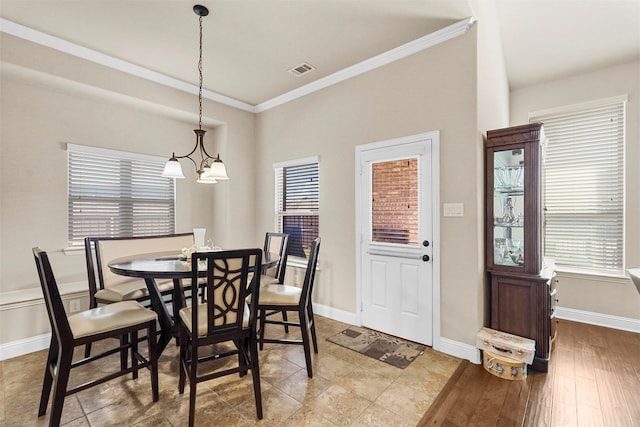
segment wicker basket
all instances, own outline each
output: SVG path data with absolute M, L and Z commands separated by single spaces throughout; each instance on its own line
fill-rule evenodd
M 527 364 L 523 362 L 517 361 L 484 350 L 483 353 L 483 365 L 486 370 L 497 377 L 510 380 L 524 380 L 527 376 Z

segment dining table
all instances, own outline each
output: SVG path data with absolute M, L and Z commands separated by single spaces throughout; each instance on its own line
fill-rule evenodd
M 179 322 L 177 318 L 179 310 L 187 304 L 182 280 L 192 278 L 191 260 L 183 255 L 175 252 L 155 252 L 124 257 L 115 259 L 108 262 L 109 269 L 115 274 L 143 279 L 149 294 L 151 302 L 151 308 L 157 313 L 160 326 L 160 332 L 157 343 L 158 356 L 162 353 L 171 339 L 179 337 Z M 172 314 L 164 300 L 156 280 L 169 279 L 173 280 Z M 277 265 L 280 259 L 280 254 L 267 252 L 263 254 L 260 272 Z M 201 277 L 206 277 L 206 272 L 204 268 L 197 274 Z

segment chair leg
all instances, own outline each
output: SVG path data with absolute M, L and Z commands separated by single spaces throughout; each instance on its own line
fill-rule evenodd
M 249 366 L 250 360 L 248 357 L 248 353 L 249 349 L 246 340 L 234 340 L 234 344 L 238 350 L 238 366 Z M 239 372 L 239 377 L 244 377 L 247 373 L 247 368 Z
M 85 346 L 85 353 L 84 357 L 86 358 L 90 357 L 91 351 L 91 343 L 87 343 Z
M 303 308 L 298 311 L 299 316 L 301 332 L 305 356 L 306 365 L 307 369 L 308 377 L 313 378 L 312 367 L 311 350 L 310 346 L 309 337 L 309 332 L 307 327 L 308 323 L 306 309 Z
M 248 339 L 247 344 L 249 352 L 250 361 L 254 391 L 255 402 L 256 406 L 257 416 L 258 419 L 263 419 L 263 414 L 261 394 L 261 390 L 258 358 L 257 337 L 253 337 Z
M 309 327 L 311 332 L 313 347 L 314 347 L 314 351 L 317 355 L 318 351 L 317 337 L 316 333 L 314 316 L 313 311 L 311 304 L 310 302 L 307 308 Z
M 287 312 L 286 310 L 282 310 L 282 316 L 283 322 L 287 322 L 288 320 Z M 289 325 L 285 323 L 284 324 L 285 333 L 288 333 L 289 331 Z
M 261 310 L 259 311 L 260 323 L 260 333 L 259 340 L 260 344 L 259 346 L 260 350 L 263 350 L 264 344 L 265 327 L 266 315 L 266 310 Z
M 188 336 L 183 326 L 181 326 L 180 352 L 179 363 L 179 394 L 183 394 L 185 386 L 186 381 L 187 357 Z
M 120 345 L 121 349 L 120 352 L 121 366 L 121 370 L 123 370 L 127 369 L 128 361 L 128 355 L 127 351 L 128 347 L 128 336 L 127 334 L 123 334 L 120 338 Z
M 52 408 L 49 423 L 50 426 L 59 426 L 61 418 L 71 368 L 73 355 L 73 349 L 62 349 L 59 356 L 55 377 L 53 383 L 53 391 Z
M 138 334 L 136 330 L 131 333 L 131 341 L 130 346 L 132 365 L 133 370 L 132 373 L 132 378 L 137 380 L 138 376 Z
M 147 329 L 148 351 L 149 359 L 151 366 L 151 377 L 152 391 L 153 401 L 156 402 L 159 400 L 158 368 L 158 356 L 156 350 L 156 324 L 155 320 L 150 322 Z
M 58 344 L 55 335 L 52 337 L 46 363 L 40 402 L 38 416 L 41 416 L 45 414 L 49 399 L 53 382 L 53 373 L 58 362 Z
M 197 394 L 197 369 L 198 355 L 197 348 L 194 344 L 191 349 L 191 361 L 189 379 L 190 384 L 189 409 L 189 427 L 193 427 L 195 420 L 196 392 Z

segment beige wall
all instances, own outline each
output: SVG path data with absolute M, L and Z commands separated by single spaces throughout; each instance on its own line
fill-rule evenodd
M 486 137 L 486 131 L 509 126 L 509 90 L 503 56 L 499 25 L 495 2 L 477 1 L 471 2 L 474 13 L 478 20 L 477 24 L 478 32 L 478 46 L 477 50 L 478 60 L 477 72 L 478 86 L 478 128 Z
M 30 248 L 37 245 L 50 252 L 55 273 L 62 284 L 86 279 L 83 255 L 64 255 L 61 250 L 67 246 L 66 142 L 168 157 L 175 151 L 179 155 L 189 152 L 195 143 L 193 129 L 197 127 L 197 96 L 172 89 L 9 36 L 2 35 L 0 158 L 2 166 L 0 173 L 0 294 L 39 286 Z M 254 238 L 254 179 L 250 173 L 255 163 L 253 146 L 254 114 L 205 101 L 203 123 L 208 132 L 204 141 L 214 154 L 219 151 L 228 168 L 232 181 L 209 186 L 196 184 L 192 164 L 184 162 L 183 167 L 187 179 L 177 181 L 177 232 L 189 231 L 194 227 L 207 227 L 207 236 L 222 246 L 262 246 L 262 240 Z
M 640 62 L 635 62 L 573 77 L 511 92 L 511 121 L 513 125 L 527 123 L 529 113 L 541 110 L 571 105 L 611 97 L 628 94 L 626 130 L 626 223 L 625 258 L 627 268 L 640 266 L 640 177 L 639 161 L 640 155 Z M 602 277 L 560 273 L 558 290 L 560 307 L 636 319 L 640 319 L 640 296 L 629 278 Z
M 485 207 L 484 175 L 484 143 L 487 130 L 507 127 L 509 123 L 509 94 L 508 83 L 504 64 L 495 4 L 491 2 L 474 2 L 472 4 L 475 15 L 478 19 L 477 76 L 478 85 L 477 108 L 478 113 L 477 122 L 479 137 L 481 143 L 476 146 L 480 162 L 477 166 L 477 185 L 478 206 Z M 483 302 L 481 322 L 485 325 L 490 325 L 489 301 L 488 297 L 489 293 L 486 277 L 483 273 L 484 286 L 478 290 L 478 299 Z M 479 216 L 476 231 L 479 235 L 478 240 L 481 247 L 477 250 L 483 256 L 477 260 L 481 269 L 484 273 L 484 245 L 485 241 L 484 210 Z
M 440 258 L 441 278 L 442 336 L 471 344 L 482 320 L 482 258 L 479 226 L 482 222 L 478 180 L 482 142 L 476 126 L 476 30 L 474 26 L 466 34 L 406 58 L 260 114 L 257 119 L 256 147 L 259 160 L 256 171 L 256 183 L 259 194 L 258 202 L 257 231 L 273 228 L 273 205 L 274 195 L 272 163 L 315 155 L 320 157 L 320 233 L 323 239 L 320 264 L 322 277 L 317 289 L 316 302 L 352 313 L 356 313 L 355 252 L 355 147 L 359 145 L 434 130 L 440 130 L 440 203 L 460 202 L 465 204 L 465 216 L 461 218 L 441 217 Z

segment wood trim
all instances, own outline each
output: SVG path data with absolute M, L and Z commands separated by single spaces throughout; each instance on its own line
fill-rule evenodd
M 456 370 L 436 398 L 427 412 L 423 416 L 416 426 L 421 427 L 435 425 L 439 425 L 445 414 L 452 410 L 454 399 L 451 399 L 451 395 L 460 393 L 455 390 L 457 383 L 461 378 L 470 362 L 464 359 L 458 366 Z

